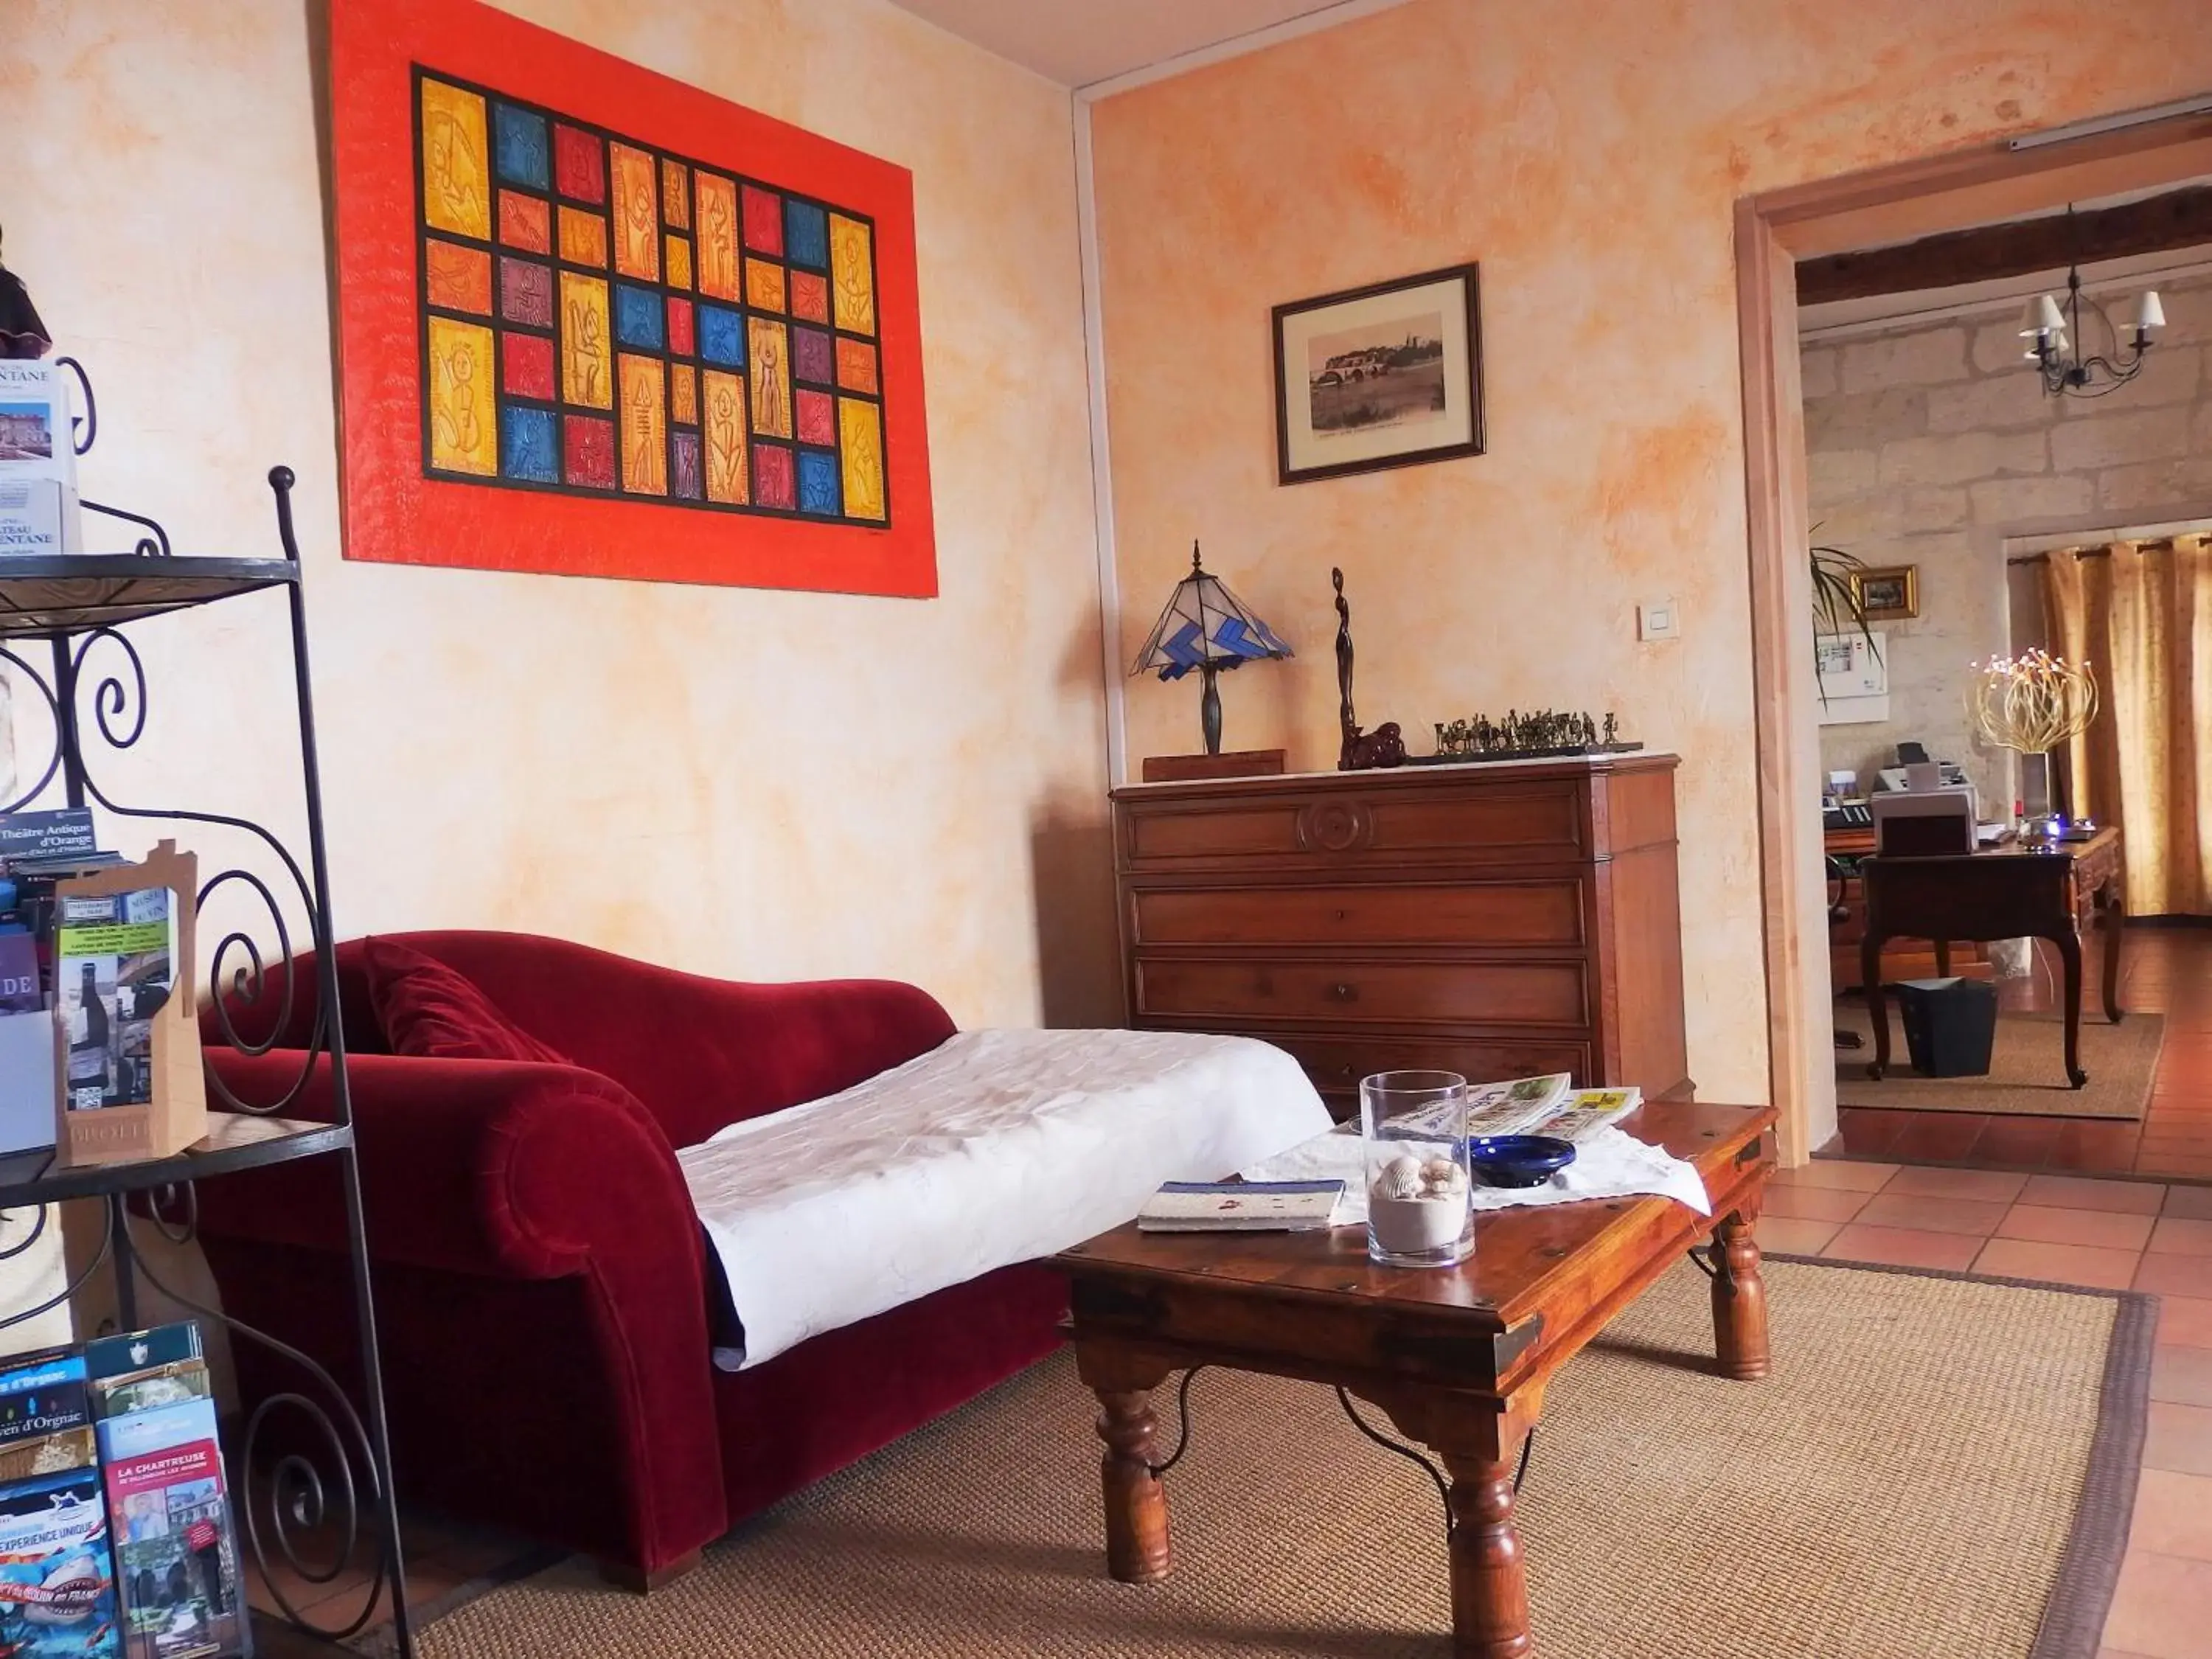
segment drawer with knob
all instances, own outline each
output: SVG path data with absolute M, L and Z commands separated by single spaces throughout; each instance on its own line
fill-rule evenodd
M 1342 944 L 1376 946 L 1454 945 L 1579 946 L 1584 940 L 1584 897 L 1580 879 L 1561 879 L 1429 884 L 1228 887 L 1139 887 L 1129 894 L 1131 939 L 1135 945 Z
M 1218 1018 L 1381 1024 L 1437 1022 L 1459 1024 L 1491 1023 L 1578 1027 L 1589 1024 L 1584 965 L 1579 962 L 1474 962 L 1228 960 L 1139 956 L 1135 965 L 1135 1012 L 1140 1018 L 1173 1016 Z
M 1583 795 L 1572 783 L 1534 781 L 1471 793 L 1464 786 L 1409 777 L 1377 788 L 1324 787 L 1246 802 L 1223 801 L 1203 793 L 1137 797 L 1120 803 L 1118 859 L 1125 872 L 1255 860 L 1290 861 L 1322 867 L 1368 860 L 1399 863 L 1469 862 L 1504 866 L 1533 859 L 1574 860 L 1585 854 Z

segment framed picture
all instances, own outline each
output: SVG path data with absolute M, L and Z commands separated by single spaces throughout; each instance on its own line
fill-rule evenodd
M 1389 467 L 1481 454 L 1485 448 L 1477 264 L 1466 264 L 1276 307 L 1273 312 L 1279 483 L 1285 484 Z
M 908 171 L 470 0 L 333 0 L 330 46 L 345 553 L 349 559 L 925 598 L 937 592 L 911 177 Z
M 1869 623 L 1916 619 L 1919 611 L 1917 566 L 1906 566 L 1868 568 L 1851 573 L 1852 597 L 1862 616 Z

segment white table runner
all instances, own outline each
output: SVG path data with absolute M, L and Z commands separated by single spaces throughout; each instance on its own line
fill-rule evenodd
M 1711 1214 L 1710 1199 L 1695 1166 L 1608 1126 L 1578 1141 L 1577 1160 L 1538 1187 L 1513 1188 L 1474 1186 L 1472 1206 L 1480 1211 L 1626 1196 L 1656 1195 L 1674 1198 L 1700 1215 Z M 1346 1182 L 1346 1199 L 1338 1213 L 1340 1225 L 1364 1224 L 1367 1217 L 1363 1143 L 1356 1124 L 1319 1135 L 1285 1152 L 1245 1166 L 1239 1172 L 1248 1180 L 1284 1181 L 1342 1178 Z

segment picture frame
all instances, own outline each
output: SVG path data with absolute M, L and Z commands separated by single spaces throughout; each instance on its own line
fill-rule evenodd
M 1869 623 L 1910 620 L 1919 617 L 1919 601 L 1917 565 L 1902 565 L 1892 567 L 1868 567 L 1852 571 L 1850 577 L 1852 599 L 1858 614 Z
M 343 556 L 348 560 L 933 599 L 939 590 L 927 434 L 912 171 L 601 51 L 477 0 L 344 0 L 330 7 L 329 92 Z
M 1279 483 L 1287 484 L 1482 454 L 1486 449 L 1480 319 L 1479 265 L 1469 263 L 1276 306 L 1272 309 Z

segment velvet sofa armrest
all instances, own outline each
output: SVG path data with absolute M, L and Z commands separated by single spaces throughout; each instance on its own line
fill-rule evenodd
M 726 1528 L 726 1511 L 719 1473 L 702 1233 L 671 1147 L 656 1121 L 627 1091 L 598 1073 L 561 1065 L 362 1055 L 347 1061 L 373 1282 L 378 1263 L 392 1262 L 489 1279 L 581 1279 L 586 1316 L 567 1351 L 538 1356 L 545 1364 L 596 1368 L 621 1408 L 615 1420 L 587 1431 L 618 1437 L 628 1532 L 644 1569 L 656 1570 Z M 200 1231 L 214 1237 L 340 1254 L 345 1250 L 345 1208 L 337 1159 L 315 1157 L 198 1182 Z M 256 1057 L 215 1054 L 215 1067 L 241 1100 L 276 1099 L 300 1072 L 301 1053 L 279 1051 Z M 334 1121 L 331 1067 L 326 1060 L 287 1116 Z
M 354 1054 L 347 1063 L 371 1257 L 488 1276 L 549 1279 L 581 1272 L 610 1250 L 624 1258 L 645 1253 L 654 1274 L 702 1285 L 702 1243 L 681 1175 L 659 1125 L 627 1091 L 599 1073 L 568 1066 Z M 200 1183 L 201 1225 L 224 1236 L 342 1253 L 344 1249 L 344 1210 L 334 1164 L 313 1158 Z M 278 1099 L 298 1076 L 303 1055 L 283 1050 L 252 1057 L 216 1051 L 212 1062 L 232 1093 L 247 1103 Z M 284 1116 L 321 1121 L 336 1120 L 330 1063 L 325 1059 Z

